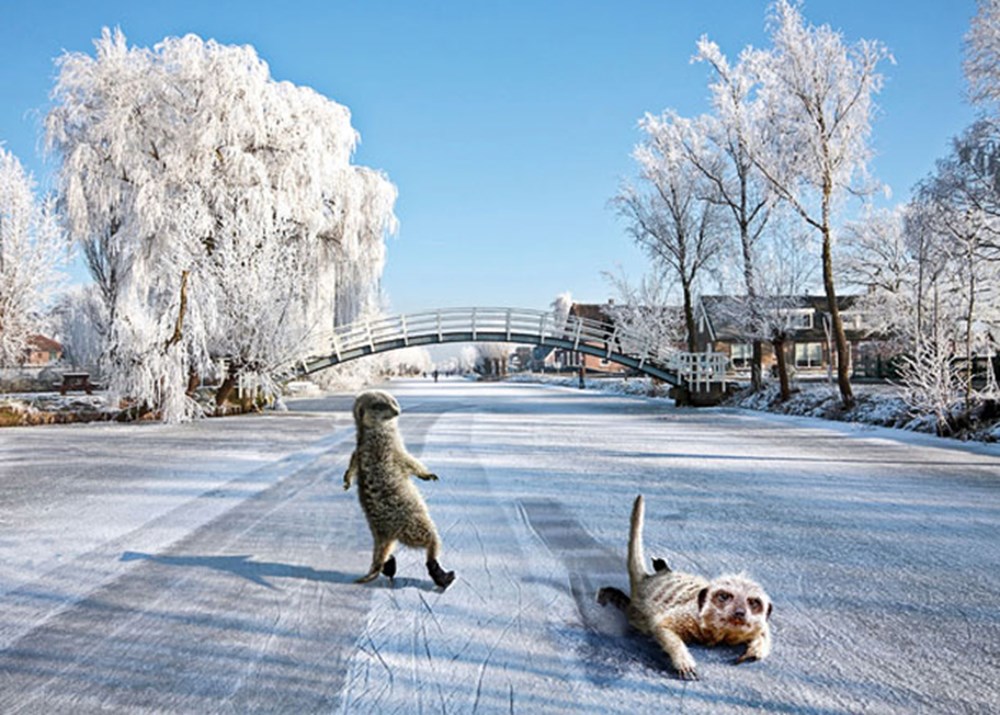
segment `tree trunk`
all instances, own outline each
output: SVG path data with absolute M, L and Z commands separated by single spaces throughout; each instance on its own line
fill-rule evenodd
M 785 402 L 791 398 L 791 392 L 786 361 L 785 348 L 786 340 L 784 335 L 772 337 L 772 345 L 774 350 L 776 361 L 776 369 L 779 377 L 780 395 L 780 401 Z
M 231 366 L 227 366 L 226 374 L 216 393 L 215 397 L 216 409 L 220 410 L 230 398 L 237 383 L 236 371 Z
M 763 345 L 761 340 L 755 339 L 752 343 L 751 372 L 751 388 L 753 392 L 758 392 L 763 386 L 763 373 L 762 369 L 763 353 Z
M 165 350 L 175 344 L 179 343 L 182 338 L 183 324 L 186 311 L 187 301 L 187 284 L 190 271 L 184 270 L 181 274 L 180 290 L 178 314 L 175 323 L 173 334 L 166 342 L 164 348 Z
M 195 393 L 200 383 L 200 376 L 196 370 L 192 368 L 189 371 L 189 375 L 186 393 L 189 396 L 193 396 Z
M 695 336 L 695 324 L 693 307 L 691 286 L 686 283 L 682 285 L 683 295 L 683 308 L 687 338 L 688 351 L 693 353 L 697 351 Z
M 850 352 L 838 306 L 834 282 L 832 260 L 831 235 L 829 224 L 829 200 L 825 198 L 823 204 L 823 219 L 822 234 L 823 238 L 822 253 L 823 279 L 829 313 L 830 315 L 838 359 L 837 370 L 839 389 L 843 406 L 848 409 L 854 406 L 854 398 L 850 378 Z

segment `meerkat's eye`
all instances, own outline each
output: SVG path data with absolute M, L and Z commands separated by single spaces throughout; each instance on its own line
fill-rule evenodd
M 732 599 L 732 594 L 724 591 L 721 591 L 716 594 L 716 598 L 723 603 L 727 602 Z
M 757 598 L 748 598 L 748 604 L 752 612 L 756 613 L 760 613 L 763 609 L 763 605 L 761 600 Z

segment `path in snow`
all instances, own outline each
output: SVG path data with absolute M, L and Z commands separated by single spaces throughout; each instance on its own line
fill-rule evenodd
M 400 424 L 407 444 L 442 480 L 419 484 L 445 541 L 442 564 L 459 576 L 444 594 L 431 587 L 420 552 L 401 551 L 396 583 L 352 584 L 368 563 L 371 542 L 354 491 L 344 494 L 340 482 L 353 442 L 349 397 L 294 402 L 297 412 L 175 426 L 80 425 L 0 430 L 0 712 L 454 712 L 776 712 L 833 713 L 991 712 L 998 689 L 1000 562 L 1000 453 L 915 435 L 728 410 L 676 410 L 665 402 L 536 386 L 407 381 L 390 384 L 404 408 Z M 668 556 L 674 568 L 712 573 L 747 567 L 775 599 L 775 654 L 765 662 L 733 666 L 736 649 L 693 648 L 703 680 L 692 684 L 676 680 L 656 647 L 628 629 L 621 614 L 592 601 L 600 585 L 625 586 L 624 556 L 631 502 L 638 491 L 647 495 L 646 553 Z

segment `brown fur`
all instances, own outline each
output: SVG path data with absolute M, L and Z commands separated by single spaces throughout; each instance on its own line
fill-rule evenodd
M 353 410 L 357 433 L 357 443 L 344 476 L 344 489 L 349 489 L 354 479 L 358 481 L 359 500 L 368 522 L 374 541 L 373 556 L 369 572 L 357 580 L 362 583 L 373 580 L 382 572 L 391 578 L 395 573 L 395 561 L 392 553 L 397 543 L 426 549 L 428 572 L 439 587 L 446 588 L 454 579 L 454 572 L 444 572 L 438 562 L 441 545 L 439 536 L 421 495 L 410 479 L 410 474 L 429 481 L 438 480 L 421 462 L 407 452 L 398 431 L 397 418 L 401 410 L 395 398 L 387 392 L 374 390 L 359 394 L 355 401 Z
M 737 659 L 737 663 L 764 659 L 771 651 L 771 636 L 768 620 L 773 608 L 770 598 L 758 584 L 744 575 L 724 575 L 710 581 L 700 576 L 670 570 L 661 559 L 655 574 L 645 572 L 642 544 L 644 503 L 641 495 L 636 498 L 632 511 L 628 561 L 630 596 L 613 587 L 601 588 L 597 595 L 600 604 L 612 603 L 624 611 L 632 625 L 640 631 L 653 637 L 670 658 L 673 666 L 682 679 L 697 679 L 696 664 L 686 645 L 692 642 L 708 645 L 730 645 L 747 644 L 746 651 Z

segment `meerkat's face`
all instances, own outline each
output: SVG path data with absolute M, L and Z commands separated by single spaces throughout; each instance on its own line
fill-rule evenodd
M 354 416 L 356 423 L 360 425 L 373 426 L 379 423 L 387 422 L 399 416 L 401 410 L 397 401 L 391 394 L 380 390 L 372 390 L 360 394 L 356 399 L 354 405 Z
M 743 576 L 723 576 L 714 580 L 699 593 L 699 612 L 704 625 L 718 632 L 726 632 L 735 634 L 746 633 L 748 637 L 760 631 L 765 625 L 773 609 L 772 601 L 757 583 Z

